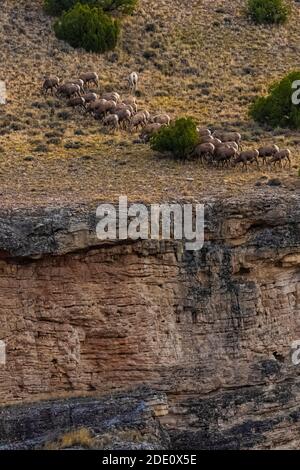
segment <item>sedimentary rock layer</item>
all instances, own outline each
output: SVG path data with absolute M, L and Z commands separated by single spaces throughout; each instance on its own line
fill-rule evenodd
M 299 368 L 292 361 L 292 343 L 300 338 L 300 205 L 298 196 L 279 192 L 244 198 L 240 200 L 208 201 L 206 207 L 206 243 L 200 252 L 186 252 L 182 242 L 144 241 L 101 245 L 95 235 L 96 218 L 93 211 L 78 212 L 68 209 L 0 214 L 0 293 L 1 297 L 0 338 L 7 344 L 7 364 L 0 367 L 0 404 L 75 394 L 102 393 L 147 384 L 156 389 L 167 393 L 169 400 L 169 414 L 160 419 L 169 430 L 177 447 L 291 447 L 300 445 L 299 428 L 300 405 Z

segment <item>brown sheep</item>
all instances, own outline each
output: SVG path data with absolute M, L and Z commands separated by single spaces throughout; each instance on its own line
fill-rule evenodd
M 91 112 L 91 113 L 95 111 L 98 107 L 102 107 L 103 104 L 106 103 L 106 100 L 103 100 L 98 98 L 95 100 L 93 100 L 89 102 L 87 108 L 87 112 Z
M 223 144 L 220 139 L 215 138 L 211 136 L 200 136 L 200 143 L 210 143 L 214 145 L 215 147 L 222 146 L 223 146 Z
M 221 132 L 215 131 L 213 134 L 213 136 L 219 139 L 223 142 L 229 142 L 233 141 L 237 143 L 239 145 L 242 139 L 242 137 L 240 133 L 236 132 Z
M 274 166 L 278 163 L 281 168 L 283 167 L 282 162 L 285 161 L 285 166 L 289 164 L 289 168 L 291 168 L 291 151 L 288 149 L 281 149 L 283 150 L 280 150 L 271 158 L 270 163 L 271 164 L 275 165 Z
M 93 110 L 94 114 L 97 119 L 101 119 L 101 117 L 106 115 L 108 113 L 117 114 L 116 109 L 116 103 L 113 101 L 109 101 L 101 99 L 102 100 L 98 100 L 95 102 L 90 103 L 90 105 L 94 105 L 94 109 Z
M 170 124 L 171 120 L 170 116 L 166 114 L 159 114 L 161 115 L 157 115 L 152 118 L 153 123 L 159 123 L 159 124 L 168 126 Z
M 203 143 L 197 145 L 193 152 L 193 155 L 200 158 L 201 161 L 207 160 L 207 157 L 213 157 L 215 150 L 215 146 L 211 143 Z
M 151 118 L 151 116 L 148 110 L 143 110 L 144 116 L 145 114 L 146 121 L 149 121 Z
M 108 101 L 104 99 L 98 99 L 94 101 L 92 101 L 88 104 L 87 111 L 88 112 L 96 113 L 98 118 L 99 118 L 101 114 L 105 114 L 111 110 L 114 112 L 115 110 L 115 102 L 111 101 Z
M 81 96 L 80 88 L 79 85 L 73 84 L 64 84 L 59 86 L 56 93 L 58 96 L 62 95 L 68 97 L 66 98 L 70 98 L 74 96 Z
M 211 131 L 207 128 L 202 128 L 198 126 L 197 129 L 198 135 L 201 137 L 206 137 L 211 136 Z
M 262 147 L 258 149 L 259 153 L 259 157 L 262 158 L 264 165 L 267 161 L 268 156 L 269 157 L 273 157 L 275 154 L 279 152 L 279 148 L 277 145 L 273 144 L 274 145 L 266 146 Z
M 221 144 L 226 147 L 230 147 L 235 149 L 237 152 L 239 149 L 239 147 L 237 143 L 235 142 L 229 142 L 231 141 L 223 143 Z
M 87 93 L 82 96 L 84 99 L 86 103 L 88 103 L 96 101 L 98 99 L 98 95 L 95 93 Z
M 243 165 L 243 168 L 247 169 L 248 168 L 247 164 L 248 162 L 251 163 L 255 162 L 259 168 L 259 163 L 258 159 L 259 155 L 259 151 L 257 150 L 248 150 L 240 152 L 234 163 L 235 166 L 240 163 L 244 164 Z
M 123 102 L 125 105 L 129 105 L 132 106 L 133 109 L 135 113 L 136 113 L 138 109 L 136 101 L 136 98 L 132 96 L 130 97 L 129 97 L 123 100 Z
M 114 113 L 118 116 L 120 127 L 123 125 L 123 128 L 125 128 L 127 123 L 128 124 L 130 123 L 131 113 L 129 110 L 130 109 L 122 109 L 117 111 Z
M 102 95 L 102 99 L 106 99 L 108 101 L 112 101 L 112 100 L 116 102 L 116 103 L 120 102 L 120 95 L 118 93 L 114 92 L 107 92 Z
M 212 134 L 212 136 L 221 140 L 222 140 L 222 139 L 224 132 L 218 131 L 214 131 Z
M 42 87 L 42 91 L 45 96 L 50 88 L 50 90 L 53 96 L 54 93 L 54 89 L 55 90 L 59 87 L 60 79 L 57 77 L 50 77 L 45 79 L 43 84 Z
M 68 81 L 64 83 L 67 84 L 74 84 L 79 86 L 80 87 L 80 91 L 83 93 L 85 93 L 84 87 L 84 83 L 82 79 L 76 79 L 74 80 L 68 80 Z
M 84 84 L 87 84 L 92 83 L 96 85 L 94 86 L 98 86 L 99 84 L 99 77 L 97 73 L 95 72 L 89 72 L 81 74 L 79 78 L 82 80 L 83 80 Z
M 132 106 L 131 105 L 127 105 L 123 103 L 118 103 L 115 110 L 117 111 L 125 109 L 128 109 L 132 115 L 134 114 L 134 110 Z
M 108 113 L 114 114 L 116 109 L 116 102 L 113 100 L 108 100 L 106 104 L 106 109 Z
M 147 124 L 143 129 L 141 134 L 140 135 L 141 141 L 142 139 L 145 143 L 149 141 L 152 136 L 159 131 L 162 126 L 160 123 L 153 123 L 151 124 Z
M 146 117 L 144 113 L 145 112 L 139 112 L 132 117 L 130 127 L 131 133 L 135 127 L 137 130 L 139 126 L 147 125 L 146 124 Z
M 231 141 L 235 142 L 239 145 L 242 139 L 242 137 L 240 133 L 236 132 L 227 132 L 229 133 L 225 133 L 223 140 L 225 142 L 231 142 Z
M 85 99 L 82 97 L 74 97 L 69 99 L 68 105 L 74 108 L 77 107 L 78 107 L 85 109 L 86 108 L 85 103 Z
M 103 125 L 110 127 L 113 129 L 117 129 L 119 125 L 119 119 L 118 115 L 114 114 L 110 114 L 105 117 L 103 121 Z
M 232 159 L 236 156 L 237 152 L 236 150 L 230 147 L 222 146 L 216 148 L 214 156 L 214 161 L 217 165 L 220 164 L 223 166 L 226 164 L 229 164 Z

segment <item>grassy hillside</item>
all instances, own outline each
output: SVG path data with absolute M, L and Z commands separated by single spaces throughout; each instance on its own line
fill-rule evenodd
M 156 200 L 175 199 L 204 194 L 229 194 L 251 188 L 262 175 L 280 176 L 283 182 L 293 189 L 297 183 L 297 169 L 300 165 L 299 149 L 300 133 L 278 129 L 269 133 L 252 122 L 247 115 L 249 105 L 256 95 L 264 92 L 268 84 L 293 69 L 300 69 L 300 5 L 292 1 L 293 13 L 287 25 L 273 28 L 252 25 L 245 17 L 245 0 L 140 0 L 140 6 L 134 15 L 126 20 L 120 45 L 116 51 L 100 56 L 73 49 L 56 39 L 51 28 L 51 20 L 42 12 L 42 0 L 4 0 L 0 22 L 0 79 L 6 80 L 9 93 L 9 103 L 0 109 L 0 180 L 1 204 L 22 203 L 53 203 L 68 201 L 92 201 L 96 199 L 113 200 L 121 194 L 127 194 L 133 199 Z M 245 141 L 245 146 L 251 148 L 267 142 L 275 142 L 292 149 L 294 169 L 290 170 L 253 169 L 247 173 L 240 170 L 205 168 L 196 163 L 182 164 L 158 157 L 147 146 L 133 143 L 137 136 L 124 132 L 110 134 L 103 130 L 100 123 L 66 107 L 63 103 L 49 96 L 45 101 L 39 89 L 46 74 L 56 74 L 63 79 L 72 78 L 89 69 L 97 70 L 101 79 L 101 90 L 114 90 L 126 95 L 125 77 L 133 70 L 139 71 L 141 78 L 139 104 L 153 112 L 166 111 L 173 117 L 189 114 L 195 117 L 201 124 L 241 132 Z

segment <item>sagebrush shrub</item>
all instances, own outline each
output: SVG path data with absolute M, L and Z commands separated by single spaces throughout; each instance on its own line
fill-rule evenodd
M 269 87 L 268 94 L 269 95 L 260 97 L 250 106 L 250 115 L 258 122 L 274 127 L 281 126 L 279 127 L 300 128 L 300 105 L 293 104 L 293 95 L 297 90 L 291 86 L 295 81 L 300 80 L 300 72 L 296 71 L 290 73 L 280 81 L 276 82 Z M 298 93 L 299 98 L 300 93 Z
M 138 1 L 138 0 L 44 0 L 44 8 L 47 13 L 51 15 L 57 16 L 70 9 L 74 7 L 78 1 L 82 4 L 87 4 L 90 6 L 97 6 L 108 12 L 117 11 L 128 14 L 132 13 Z
M 170 124 L 170 126 L 161 128 L 158 133 L 151 138 L 150 143 L 152 149 L 161 152 L 170 152 L 177 158 L 185 160 L 193 150 L 197 144 L 199 139 L 196 124 L 192 118 L 181 118 Z
M 57 37 L 68 42 L 71 46 L 76 48 L 81 47 L 88 51 L 101 53 L 116 48 L 120 30 L 119 21 L 104 13 L 103 10 L 97 7 L 91 7 L 88 5 L 84 5 L 77 3 L 72 9 L 64 13 L 55 23 L 54 28 Z
M 248 0 L 248 11 L 250 16 L 255 23 L 260 24 L 281 24 L 286 22 L 290 13 L 290 9 L 288 5 L 285 0 Z

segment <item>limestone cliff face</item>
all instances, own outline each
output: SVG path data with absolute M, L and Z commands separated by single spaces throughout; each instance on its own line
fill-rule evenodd
M 161 423 L 170 431 L 175 448 L 261 448 L 300 447 L 300 366 L 293 365 L 290 354 L 293 341 L 300 339 L 300 196 L 278 192 L 276 196 L 264 194 L 242 200 L 208 201 L 206 239 L 204 247 L 200 252 L 185 252 L 181 243 L 149 241 L 101 246 L 95 236 L 95 219 L 93 212 L 69 210 L 0 214 L 0 293 L 1 297 L 0 338 L 7 343 L 7 365 L 0 367 L 0 403 L 4 404 L 28 399 L 33 401 L 65 394 L 98 393 L 130 388 L 144 384 L 167 393 L 170 412 L 161 418 Z

